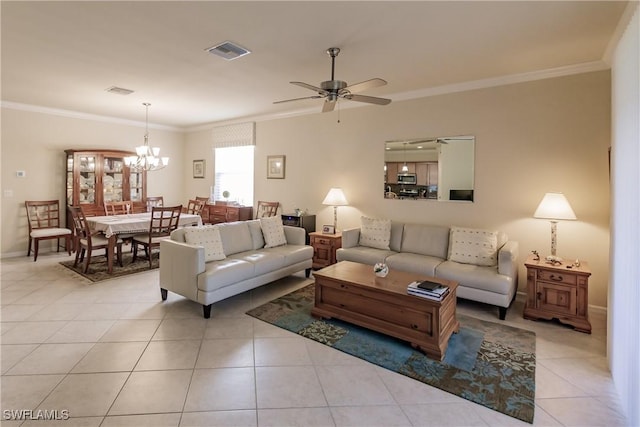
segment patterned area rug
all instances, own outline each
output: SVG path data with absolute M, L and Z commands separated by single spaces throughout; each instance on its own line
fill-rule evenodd
M 388 369 L 402 374 L 526 422 L 533 423 L 535 396 L 535 333 L 493 322 L 489 322 L 458 314 L 457 318 L 460 322 L 460 331 L 451 337 L 444 360 L 440 362 L 428 358 L 405 342 L 335 319 L 319 320 L 309 315 L 314 302 L 314 285 L 312 284 L 246 312 L 251 316 L 314 340 Z
M 74 260 L 61 262 L 59 263 L 63 266 L 88 279 L 93 282 L 97 282 L 146 271 L 150 271 L 148 260 L 144 255 L 144 251 L 142 251 L 142 257 L 138 251 L 139 256 L 135 263 L 132 263 L 132 254 L 128 252 L 123 253 L 123 265 L 121 268 L 114 260 L 113 271 L 111 275 L 107 271 L 107 263 L 105 255 L 99 255 L 93 256 L 87 273 L 83 273 L 84 263 L 79 263 L 77 267 L 73 267 L 75 255 Z M 153 269 L 159 268 L 159 258 L 157 253 L 153 253 Z

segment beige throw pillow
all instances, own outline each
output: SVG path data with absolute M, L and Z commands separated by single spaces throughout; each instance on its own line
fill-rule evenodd
M 219 229 L 215 226 L 205 226 L 201 227 L 185 227 L 185 242 L 190 245 L 204 246 L 205 251 L 205 262 L 220 260 L 222 260 L 226 258 Z
M 282 221 L 281 217 L 275 216 L 271 217 L 260 218 L 260 226 L 261 226 L 265 242 L 265 248 L 275 247 L 285 245 L 287 244 Z
M 390 250 L 389 246 L 391 233 L 391 220 L 385 219 L 375 219 L 362 216 L 361 219 L 361 224 L 359 244 L 361 246 L 376 248 L 386 250 Z
M 497 237 L 498 233 L 494 231 L 456 227 L 452 227 L 450 231 L 449 248 L 449 260 L 461 263 L 470 264 L 481 266 L 493 266 L 497 265 Z

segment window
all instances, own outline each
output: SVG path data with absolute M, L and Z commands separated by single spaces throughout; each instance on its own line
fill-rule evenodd
M 215 169 L 214 194 L 214 200 L 222 200 L 235 201 L 242 205 L 251 205 L 253 201 L 254 165 L 254 145 L 220 148 L 215 148 Z M 228 197 L 224 197 L 223 192 L 229 192 Z

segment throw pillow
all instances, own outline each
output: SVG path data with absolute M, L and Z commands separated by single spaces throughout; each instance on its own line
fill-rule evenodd
M 281 246 L 287 244 L 286 238 L 284 232 L 282 220 L 280 216 L 270 217 L 260 218 L 260 226 L 261 226 L 265 242 L 265 248 Z
M 222 260 L 226 258 L 219 229 L 215 226 L 205 226 L 201 227 L 185 227 L 185 242 L 190 245 L 204 246 L 205 251 L 205 262 L 220 260 Z
M 383 219 L 375 219 L 362 216 L 361 220 L 361 224 L 359 244 L 361 246 L 365 246 L 379 249 L 390 250 L 389 246 L 391 234 L 391 220 Z
M 470 264 L 481 266 L 493 266 L 497 265 L 497 231 L 452 227 L 450 231 L 449 248 L 449 260 L 461 263 Z

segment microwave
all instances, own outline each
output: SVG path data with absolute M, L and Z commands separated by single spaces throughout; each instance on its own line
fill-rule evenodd
M 403 173 L 397 175 L 397 180 L 398 184 L 413 184 L 413 185 L 417 184 L 417 175 L 413 173 Z

